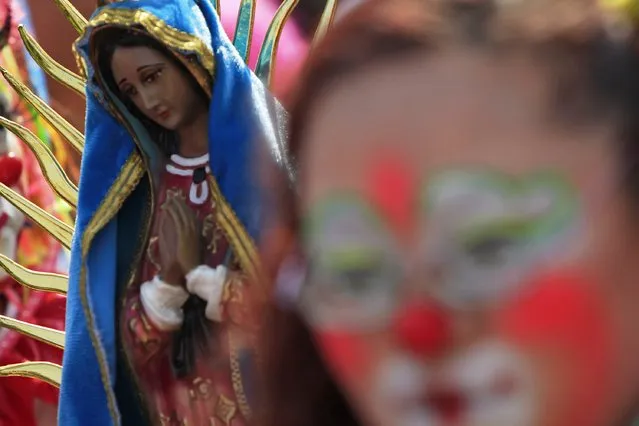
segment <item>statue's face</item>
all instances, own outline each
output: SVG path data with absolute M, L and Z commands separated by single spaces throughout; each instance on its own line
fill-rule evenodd
M 145 47 L 120 47 L 114 53 L 111 66 L 115 81 L 122 95 L 131 100 L 146 117 L 168 130 L 178 130 L 188 124 L 206 110 L 206 106 L 189 81 L 189 76 L 182 71 L 175 63 L 158 51 Z
M 611 127 L 595 122 L 566 124 L 554 117 L 549 103 L 552 93 L 543 70 L 524 60 L 511 58 L 489 60 L 480 53 L 462 52 L 377 66 L 334 85 L 320 98 L 310 118 L 300 154 L 300 179 L 304 224 L 303 245 L 310 264 L 300 304 L 326 361 L 352 406 L 366 425 L 477 426 L 593 426 L 617 424 L 619 414 L 636 402 L 636 390 L 639 379 L 639 309 L 639 269 L 636 264 L 638 243 L 617 178 Z

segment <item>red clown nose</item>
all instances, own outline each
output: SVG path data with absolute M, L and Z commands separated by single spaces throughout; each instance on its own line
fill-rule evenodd
M 1 183 L 9 187 L 15 186 L 18 182 L 22 173 L 23 168 L 23 164 L 21 160 L 16 157 L 14 153 L 9 153 L 4 155 L 0 156 L 0 183 Z
M 421 302 L 408 305 L 397 316 L 394 324 L 395 334 L 402 345 L 417 355 L 424 356 L 434 356 L 440 354 L 446 347 L 450 340 L 451 334 L 451 326 L 448 314 L 442 309 L 433 303 Z

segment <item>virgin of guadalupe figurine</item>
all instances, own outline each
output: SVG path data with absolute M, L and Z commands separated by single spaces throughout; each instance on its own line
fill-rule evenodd
M 116 2 L 98 9 L 75 45 L 88 80 L 86 141 L 82 166 L 69 293 L 67 338 L 61 392 L 60 422 L 65 425 L 111 424 L 142 425 L 246 425 L 250 414 L 250 376 L 255 319 L 248 303 L 259 280 L 255 245 L 261 226 L 261 196 L 253 160 L 262 146 L 281 167 L 288 167 L 280 133 L 280 108 L 246 66 L 223 31 L 213 3 L 207 0 L 145 0 Z
M 75 46 L 82 77 L 65 69 L 51 59 L 24 30 L 22 35 L 33 57 L 45 71 L 78 94 L 86 87 L 87 110 L 84 136 L 2 68 L 5 79 L 83 155 L 79 190 L 64 172 L 50 152 L 41 148 L 36 137 L 18 124 L 4 119 L 1 124 L 24 140 L 35 153 L 53 190 L 76 210 L 75 230 L 49 215 L 0 182 L 0 194 L 72 252 L 69 277 L 36 272 L 14 262 L 0 262 L 22 285 L 67 294 L 66 334 L 24 323 L 9 324 L 13 329 L 65 350 L 64 368 L 52 363 L 28 362 L 0 366 L 0 377 L 13 375 L 35 377 L 61 387 L 59 423 L 66 426 L 139 425 L 246 425 L 254 399 L 250 380 L 256 357 L 253 338 L 260 321 L 251 301 L 263 297 L 256 247 L 263 227 L 266 193 L 256 162 L 272 171 L 270 164 L 292 179 L 282 134 L 283 111 L 261 82 L 269 82 L 279 35 L 297 0 L 284 0 L 265 36 L 254 75 L 247 66 L 255 8 L 251 0 L 242 1 L 233 43 L 225 35 L 219 21 L 219 4 L 209 0 L 148 0 L 104 1 L 88 22 L 67 0 L 58 0 L 58 5 L 81 35 Z M 317 34 L 322 36 L 332 19 L 336 1 L 329 0 Z

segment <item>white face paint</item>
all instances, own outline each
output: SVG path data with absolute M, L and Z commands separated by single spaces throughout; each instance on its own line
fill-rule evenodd
M 498 342 L 485 342 L 473 347 L 433 368 L 404 355 L 399 355 L 381 365 L 378 370 L 374 395 L 380 411 L 386 411 L 385 418 L 393 420 L 396 426 L 529 426 L 534 424 L 535 418 L 536 395 L 534 381 L 530 369 L 509 347 Z
M 425 395 L 430 376 L 429 371 L 423 364 L 404 354 L 400 354 L 385 360 L 378 368 L 373 392 L 374 404 L 388 421 L 392 420 L 396 426 L 426 426 L 437 425 L 435 414 L 423 402 L 422 396 Z
M 481 426 L 525 426 L 532 425 L 534 420 L 535 393 L 534 379 L 529 368 L 510 348 L 497 342 L 489 342 L 470 349 L 466 354 L 453 360 L 447 368 L 448 376 L 451 382 L 468 399 L 468 408 L 463 424 Z

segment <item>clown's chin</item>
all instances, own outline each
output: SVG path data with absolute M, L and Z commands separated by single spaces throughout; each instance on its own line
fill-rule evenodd
M 497 342 L 485 342 L 468 349 L 462 354 L 448 360 L 436 368 L 430 368 L 409 358 L 397 357 L 381 366 L 378 372 L 379 384 L 377 400 L 394 414 L 393 424 L 400 426 L 535 426 L 535 411 L 536 401 L 531 370 L 508 346 Z
M 467 419 L 455 425 L 494 426 L 534 426 L 534 420 L 531 408 L 531 400 L 527 395 L 519 394 L 514 394 L 508 397 L 496 399 L 493 401 L 483 401 L 469 411 Z
M 524 392 L 515 391 L 508 395 L 500 396 L 485 395 L 477 396 L 450 393 L 437 395 L 433 394 L 428 398 L 426 403 L 414 405 L 404 411 L 399 424 L 405 426 L 535 426 L 532 399 Z

